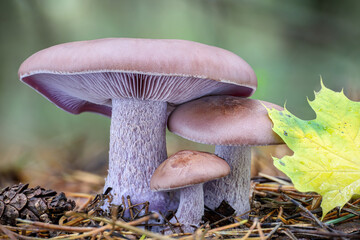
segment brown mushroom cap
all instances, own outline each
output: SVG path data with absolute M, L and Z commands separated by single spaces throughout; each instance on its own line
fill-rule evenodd
M 251 99 L 229 96 L 208 96 L 192 101 L 179 106 L 173 111 L 168 120 L 168 127 L 170 131 L 184 138 L 200 143 L 216 145 L 245 145 L 250 146 L 276 144 L 283 143 L 280 137 L 272 131 L 272 122 L 268 116 L 267 111 L 264 105 L 268 108 L 274 108 L 282 110 L 280 106 L 267 102 Z
M 213 154 L 195 151 L 181 151 L 171 156 L 161 164 L 155 171 L 150 182 L 150 188 L 155 191 L 166 191 L 202 183 L 224 177 L 230 173 L 230 166 L 222 159 Z
M 163 101 L 178 104 L 206 95 L 223 94 L 248 97 L 256 90 L 257 80 L 253 70 L 245 61 L 236 55 L 226 50 L 194 42 L 182 40 L 156 39 L 142 39 L 116 38 L 114 39 L 104 39 L 66 43 L 47 48 L 32 55 L 22 64 L 19 70 L 20 79 L 32 87 L 58 106 L 66 111 L 76 114 L 86 111 L 96 112 L 109 115 L 111 111 L 111 98 L 134 98 L 146 100 Z

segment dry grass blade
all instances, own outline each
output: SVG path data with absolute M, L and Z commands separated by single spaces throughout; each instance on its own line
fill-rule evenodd
M 7 229 L 6 226 L 0 225 L 0 230 L 6 234 L 5 237 L 8 238 L 18 240 L 16 239 L 31 240 L 40 240 L 44 238 L 32 237 L 24 236 L 14 232 Z
M 129 230 L 137 234 L 143 235 L 156 239 L 164 240 L 168 240 L 173 239 L 173 238 L 156 233 L 146 230 L 132 226 L 132 225 L 125 222 L 115 221 L 116 222 L 107 221 L 110 223 L 114 225 L 115 226 L 120 227 L 124 229 Z
M 56 230 L 70 232 L 90 232 L 82 235 L 78 235 L 59 237 L 53 239 L 60 239 L 64 238 L 75 239 L 88 236 L 94 235 L 100 232 L 104 231 L 113 227 L 119 227 L 123 229 L 129 230 L 135 233 L 140 235 L 144 235 L 155 239 L 166 240 L 171 240 L 172 238 L 159 234 L 139 228 L 133 226 L 132 224 L 137 224 L 140 222 L 138 221 L 132 223 L 128 223 L 119 221 L 113 221 L 102 218 L 101 217 L 102 221 L 107 220 L 105 221 L 109 224 L 105 226 L 100 228 L 72 227 L 68 226 L 61 226 L 53 224 L 49 224 L 38 222 L 34 222 L 26 220 L 19 219 L 20 222 L 28 224 L 34 226 L 48 229 L 52 230 Z M 148 220 L 146 216 L 141 222 Z
M 221 227 L 216 228 L 209 231 L 208 233 L 213 233 L 219 231 L 221 231 L 229 229 L 238 227 L 245 224 L 246 222 L 247 224 L 247 220 L 242 220 L 244 221 L 241 221 L 237 223 L 232 224 Z
M 224 226 L 209 230 L 206 230 L 207 233 L 206 236 L 207 237 L 214 233 L 216 233 L 225 230 L 238 227 L 245 224 L 247 221 L 248 220 L 243 220 L 243 221 L 236 223 Z M 180 238 L 180 240 L 187 240 L 192 239 L 196 236 L 195 235 L 192 235 L 188 236 Z
M 271 176 L 267 174 L 263 173 L 259 173 L 259 176 L 261 176 L 273 181 L 278 183 L 282 185 L 290 185 L 288 186 L 292 185 L 292 184 L 288 182 L 273 176 Z
M 275 209 L 273 210 L 269 213 L 260 219 L 260 223 L 264 222 L 264 221 L 274 214 L 277 210 L 278 209 Z
M 259 223 L 258 221 L 256 226 L 259 232 L 260 238 L 261 240 L 265 240 L 265 238 L 264 234 L 260 225 L 260 221 Z
M 129 226 L 136 226 L 151 219 L 156 219 L 158 218 L 158 214 L 154 213 L 150 215 L 140 218 L 130 222 L 126 222 L 118 220 L 113 220 L 103 217 L 98 217 L 89 215 L 82 213 L 73 213 L 69 215 L 75 216 L 79 216 L 85 219 L 90 219 L 101 222 L 104 222 L 108 224 L 119 225 L 125 224 Z
M 294 191 L 295 193 L 296 189 L 292 186 L 289 186 L 273 184 L 258 184 L 255 186 L 255 190 L 260 191 L 270 191 L 277 192 Z
M 283 233 L 287 236 L 292 240 L 298 240 L 295 236 L 291 231 L 288 230 L 290 229 L 285 229 L 281 232 Z
M 95 230 L 97 228 L 91 227 L 80 227 L 64 226 L 60 225 L 52 224 L 47 223 L 30 221 L 30 220 L 17 219 L 17 221 L 31 226 L 39 227 L 44 229 L 53 230 L 63 231 L 70 232 L 86 232 Z
M 254 222 L 248 231 L 245 235 L 246 236 L 244 236 L 240 239 L 243 240 L 248 239 L 248 238 L 257 225 L 258 221 L 256 218 Z
M 272 236 L 278 231 L 282 224 L 280 223 L 278 223 L 275 228 L 273 228 L 271 232 L 266 236 L 266 239 L 271 239 Z
M 7 235 L 11 240 L 15 240 L 17 239 L 12 231 L 11 231 L 0 225 L 0 229 L 4 234 L 8 234 Z
M 99 228 L 95 228 L 94 230 L 81 234 L 76 234 L 72 236 L 66 236 L 68 235 L 56 237 L 50 239 L 82 239 L 85 237 L 89 237 L 90 236 L 94 237 L 100 233 L 101 233 L 107 230 L 112 228 L 113 226 L 109 224 Z

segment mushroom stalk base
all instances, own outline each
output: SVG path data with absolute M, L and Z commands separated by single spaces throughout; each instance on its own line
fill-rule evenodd
M 126 196 L 130 196 L 132 205 L 149 201 L 150 205 L 148 210 L 163 211 L 167 209 L 169 203 L 168 196 L 165 192 L 152 192 L 150 189 L 150 178 L 157 167 L 161 162 L 167 158 L 165 134 L 167 114 L 166 113 L 167 106 L 166 102 L 149 101 L 133 99 L 112 99 L 112 113 L 110 133 L 109 164 L 108 176 L 105 183 L 104 192 L 108 187 L 112 188 L 113 201 L 110 203 L 118 205 L 122 204 L 122 196 L 124 196 L 127 204 Z
M 204 201 L 203 188 L 203 184 L 199 184 L 191 186 L 180 189 L 180 201 L 179 206 L 176 213 L 176 217 L 181 225 L 184 232 L 194 232 L 195 228 L 190 226 L 198 226 L 204 214 Z M 176 222 L 173 218 L 172 222 Z
M 212 209 L 217 208 L 223 200 L 227 201 L 235 210 L 236 215 L 239 215 L 250 210 L 249 198 L 250 184 L 251 156 L 251 148 L 247 146 L 216 146 L 215 150 L 215 154 L 227 161 L 231 168 L 231 173 L 223 178 L 209 182 L 204 184 L 204 191 L 205 205 Z

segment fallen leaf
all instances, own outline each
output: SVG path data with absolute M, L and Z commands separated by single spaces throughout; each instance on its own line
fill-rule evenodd
M 274 165 L 288 176 L 293 182 L 296 189 L 303 192 L 318 192 L 322 197 L 322 201 L 321 205 L 324 217 L 330 210 L 338 206 L 341 207 L 350 200 L 353 195 L 360 193 L 360 102 L 355 102 L 348 99 L 343 92 L 335 92 L 325 87 L 321 80 L 321 90 L 315 94 L 315 99 L 312 101 L 308 100 L 309 104 L 316 113 L 316 119 L 307 121 L 298 118 L 289 112 L 286 108 L 282 111 L 272 109 L 268 109 L 269 115 L 274 124 L 273 129 L 284 141 L 290 149 L 294 151 L 293 156 L 286 156 L 280 159 L 274 157 Z

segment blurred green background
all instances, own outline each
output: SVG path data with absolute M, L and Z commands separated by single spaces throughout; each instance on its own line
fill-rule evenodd
M 343 89 L 352 100 L 360 100 L 360 1 L 308 0 L 137 0 L 0 0 L 0 164 L 0 186 L 10 179 L 24 179 L 22 175 L 29 172 L 44 173 L 49 176 L 54 174 L 56 170 L 77 169 L 96 172 L 102 174 L 106 173 L 108 140 L 110 120 L 102 116 L 89 113 L 85 113 L 77 116 L 64 112 L 18 80 L 17 71 L 21 63 L 33 53 L 53 45 L 66 42 L 111 37 L 156 38 L 186 39 L 220 47 L 232 51 L 246 60 L 254 69 L 258 77 L 258 89 L 253 97 L 282 105 L 287 101 L 287 108 L 301 118 L 310 119 L 316 117 L 307 103 L 306 97 L 313 99 L 313 91 L 320 88 L 319 75 L 323 77 L 326 86 L 337 91 Z M 209 149 L 205 146 L 196 145 L 169 134 L 169 152 L 172 153 L 183 148 Z M 33 175 L 29 175 L 25 180 L 31 179 Z

